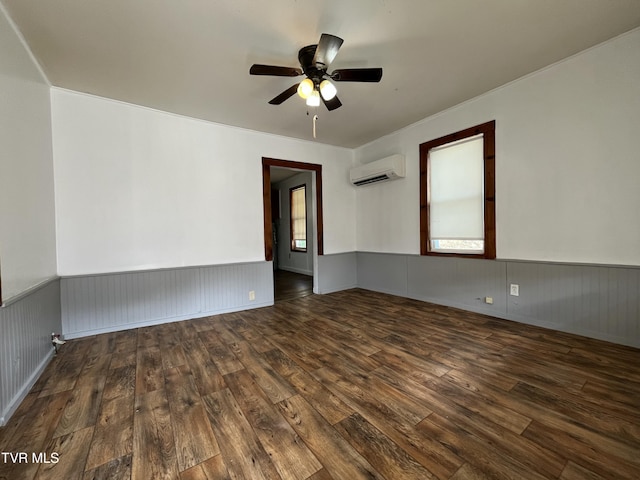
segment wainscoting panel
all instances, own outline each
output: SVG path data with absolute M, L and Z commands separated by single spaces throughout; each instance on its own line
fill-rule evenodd
M 0 426 L 4 425 L 27 394 L 51 358 L 54 352 L 51 342 L 51 332 L 61 332 L 60 279 L 53 279 L 27 292 L 0 309 Z
M 271 262 L 237 264 L 169 269 L 140 272 L 131 272 L 63 278 L 61 283 L 62 329 L 66 338 L 74 338 L 114 331 L 259 307 L 273 304 L 273 282 Z M 255 292 L 255 300 L 249 300 L 249 291 Z
M 408 273 L 408 297 L 430 302 L 447 305 L 496 316 L 504 314 L 506 310 L 506 292 L 504 288 L 506 281 L 506 263 L 497 261 L 473 259 L 446 258 L 416 255 L 407 257 Z M 493 299 L 493 304 L 486 303 L 486 297 Z
M 508 263 L 508 284 L 519 284 L 519 296 L 508 296 L 507 315 L 515 320 L 611 341 L 634 346 L 640 346 L 640 268 L 631 268 L 607 266 L 550 264 L 533 262 L 517 262 L 513 261 Z
M 227 311 L 238 310 L 237 306 L 244 306 L 240 309 L 254 308 L 258 306 L 272 305 L 274 301 L 274 292 L 272 262 L 265 262 L 237 265 L 228 265 L 213 267 L 201 267 L 203 302 L 203 309 L 208 312 L 215 311 Z M 249 291 L 255 292 L 255 301 L 249 301 Z
M 364 252 L 357 252 L 358 287 L 407 297 L 491 315 L 501 318 L 549 328 L 640 348 L 640 268 L 502 260 L 481 260 L 450 257 L 446 258 Z M 519 297 L 509 295 L 510 284 L 519 284 Z M 485 297 L 492 297 L 493 304 L 484 303 Z
M 407 267 L 407 255 L 397 254 L 362 252 L 357 252 L 357 276 L 358 286 L 365 289 L 403 296 L 407 296 L 408 292 Z
M 318 270 L 317 274 L 318 280 L 318 293 L 324 294 L 357 287 L 357 265 L 356 252 L 347 252 L 343 253 L 318 256 Z

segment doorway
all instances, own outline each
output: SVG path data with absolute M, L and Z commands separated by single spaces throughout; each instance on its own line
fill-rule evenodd
M 317 280 L 316 275 L 317 255 L 323 255 L 322 226 L 322 181 L 320 165 L 263 158 L 263 192 L 265 260 L 273 262 L 274 298 L 276 302 L 313 294 Z

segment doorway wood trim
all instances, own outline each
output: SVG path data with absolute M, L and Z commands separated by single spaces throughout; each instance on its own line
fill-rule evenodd
M 317 255 L 323 255 L 323 221 L 322 198 L 322 166 L 317 164 L 306 163 L 262 157 L 263 193 L 264 231 L 265 261 L 273 261 L 273 236 L 272 225 L 271 202 L 270 168 L 271 166 L 290 168 L 308 171 L 312 171 L 316 173 L 315 189 L 316 199 L 316 215 Z

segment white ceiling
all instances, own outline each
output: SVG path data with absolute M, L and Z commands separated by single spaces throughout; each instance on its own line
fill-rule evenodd
M 317 142 L 350 147 L 356 147 L 632 29 L 640 25 L 640 0 L 212 0 L 1 0 L 53 85 L 210 121 L 297 138 L 312 139 L 312 115 L 318 113 Z M 278 107 L 266 102 L 302 78 L 249 76 L 249 66 L 257 63 L 298 67 L 297 52 L 303 46 L 316 43 L 323 31 L 342 37 L 345 42 L 329 70 L 341 68 L 384 67 L 381 83 L 338 83 L 338 95 L 344 106 L 330 113 L 322 106 L 308 116 L 305 102 L 296 95 Z

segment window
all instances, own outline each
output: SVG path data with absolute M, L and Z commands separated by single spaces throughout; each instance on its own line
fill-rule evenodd
M 306 188 L 304 184 L 290 189 L 290 225 L 291 251 L 307 252 L 306 223 Z
M 496 257 L 495 227 L 495 121 L 491 121 L 420 145 L 420 189 L 421 255 L 459 256 L 492 259 Z

